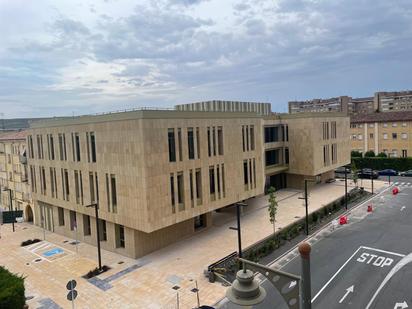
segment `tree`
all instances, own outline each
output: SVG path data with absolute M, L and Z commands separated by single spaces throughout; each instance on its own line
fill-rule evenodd
M 366 154 L 363 156 L 368 157 L 375 157 L 375 154 L 373 150 L 370 150 L 364 153 Z
M 269 197 L 268 201 L 269 203 L 268 208 L 270 220 L 270 223 L 274 224 L 273 225 L 273 230 L 275 235 L 276 230 L 275 226 L 277 210 L 278 204 L 276 200 L 275 191 L 276 191 L 274 187 L 272 186 L 268 189 Z
M 357 187 L 358 177 L 358 171 L 354 162 L 353 161 L 351 165 L 352 175 L 352 179 L 356 187 Z
M 360 158 L 362 157 L 362 153 L 358 151 L 354 150 L 352 150 L 351 153 L 351 157 L 360 157 Z
M 376 156 L 382 158 L 387 158 L 387 154 L 383 152 L 381 152 Z

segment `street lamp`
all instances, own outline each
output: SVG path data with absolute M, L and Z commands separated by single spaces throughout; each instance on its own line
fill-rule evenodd
M 347 211 L 348 207 L 348 202 L 347 187 L 347 168 L 345 165 L 345 208 Z
M 84 207 L 94 207 L 95 211 L 96 225 L 96 235 L 97 241 L 98 257 L 98 261 L 99 269 L 100 273 L 102 271 L 101 254 L 100 241 L 99 224 L 98 209 L 99 207 L 97 203 L 92 203 L 94 204 L 87 205 Z
M 240 207 L 248 206 L 247 205 L 247 204 L 243 202 L 238 202 L 234 204 L 236 205 L 237 222 L 237 226 L 236 228 L 232 227 L 229 227 L 229 229 L 235 230 L 237 231 L 238 241 L 238 257 L 241 258 L 242 258 L 242 251 L 241 236 L 240 217 Z
M 15 232 L 15 228 L 14 224 L 15 220 L 15 215 L 13 206 L 12 201 L 12 190 L 9 188 L 5 188 L 4 187 L 3 192 L 9 191 L 9 197 L 10 203 L 9 207 L 11 212 L 12 212 L 12 226 L 13 232 Z
M 305 196 L 303 198 L 299 197 L 299 199 L 304 199 L 305 201 L 305 227 L 306 235 L 309 235 L 309 226 L 308 209 L 308 192 L 307 183 L 310 182 L 315 182 L 315 180 L 311 179 L 304 179 L 304 194 Z
M 240 258 L 239 261 L 243 263 L 243 269 L 237 272 L 236 279 L 226 293 L 226 297 L 233 303 L 242 306 L 252 306 L 261 303 L 265 298 L 267 294 L 264 288 L 259 284 L 254 276 L 254 271 L 262 274 L 278 291 L 287 305 L 288 309 L 311 309 L 311 290 L 310 267 L 310 256 L 311 246 L 307 243 L 303 243 L 299 245 L 299 252 L 302 260 L 301 267 L 302 276 L 298 276 L 285 272 L 273 269 L 269 267 Z

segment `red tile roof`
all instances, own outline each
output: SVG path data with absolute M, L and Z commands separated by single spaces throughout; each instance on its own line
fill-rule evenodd
M 0 141 L 15 140 L 25 140 L 27 135 L 27 131 L 12 131 L 14 132 L 9 132 L 0 134 Z
M 350 122 L 353 123 L 359 123 L 382 122 L 393 122 L 408 121 L 412 121 L 412 111 L 398 111 L 394 112 L 381 112 L 369 114 L 351 116 Z

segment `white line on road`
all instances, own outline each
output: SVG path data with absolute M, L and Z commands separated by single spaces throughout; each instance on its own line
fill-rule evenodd
M 379 249 L 369 247 L 365 246 L 360 246 L 365 249 L 379 252 L 393 255 L 401 257 L 405 257 L 405 255 L 403 254 L 393 252 Z
M 344 295 L 340 300 L 339 303 L 342 303 L 344 300 L 349 294 L 354 292 L 354 285 L 350 286 L 350 287 L 346 289 L 346 293 Z
M 362 246 L 360 246 L 346 261 L 338 270 L 329 280 L 319 291 L 312 299 L 311 302 L 313 303 L 317 298 L 330 283 L 338 274 L 348 263 L 358 252 L 361 248 L 362 250 Z

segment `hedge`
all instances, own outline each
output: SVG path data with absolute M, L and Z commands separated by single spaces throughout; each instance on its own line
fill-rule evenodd
M 3 267 L 0 266 L 0 308 L 5 309 L 20 309 L 24 308 L 25 302 L 25 297 L 24 278 L 13 274 Z
M 371 168 L 375 170 L 392 169 L 399 171 L 404 171 L 412 169 L 412 158 L 408 157 L 409 158 L 389 158 L 373 157 L 359 158 L 355 157 L 351 159 L 355 165 L 357 169 L 367 168 Z

